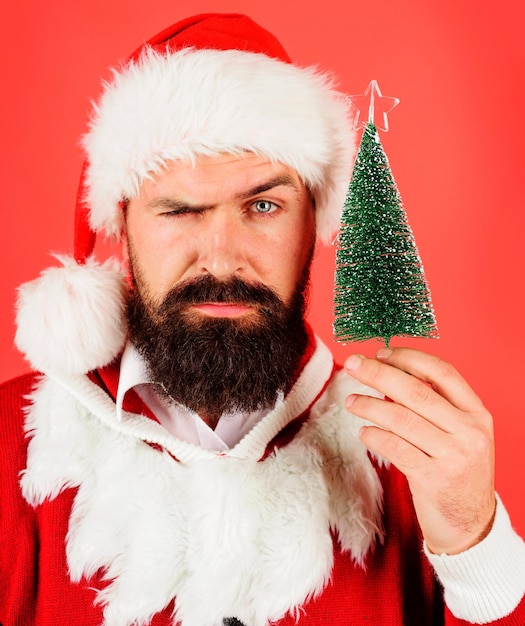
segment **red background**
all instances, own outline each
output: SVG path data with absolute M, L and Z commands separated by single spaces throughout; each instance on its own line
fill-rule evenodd
M 431 287 L 441 340 L 393 340 L 393 345 L 415 345 L 452 361 L 477 390 L 495 417 L 497 450 L 497 486 L 521 535 L 525 535 L 524 473 L 525 435 L 523 361 L 524 217 L 523 154 L 525 89 L 523 82 L 525 55 L 523 43 L 524 10 L 522 0 L 502 0 L 474 5 L 453 0 L 435 3 L 412 0 L 357 0 L 350 2 L 295 3 L 272 0 L 177 0 L 93 0 L 86 2 L 20 0 L 3 13 L 0 39 L 2 67 L 0 265 L 3 290 L 0 325 L 0 379 L 6 379 L 28 369 L 12 345 L 16 285 L 33 278 L 52 262 L 49 251 L 71 251 L 73 209 L 81 160 L 78 139 L 86 127 L 90 100 L 100 93 L 100 77 L 109 77 L 108 67 L 122 60 L 143 41 L 171 23 L 192 14 L 210 11 L 246 12 L 277 35 L 297 63 L 334 70 L 342 90 L 351 94 L 362 93 L 371 79 L 377 79 L 384 95 L 398 96 L 402 103 L 390 114 L 390 131 L 381 137 L 407 211 Z M 331 345 L 333 249 L 328 247 L 317 256 L 310 315 L 319 334 Z M 355 348 L 336 344 L 333 349 L 341 360 Z M 379 344 L 371 341 L 356 348 L 370 355 Z

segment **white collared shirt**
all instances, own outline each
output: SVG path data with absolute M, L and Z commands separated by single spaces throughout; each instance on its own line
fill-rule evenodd
M 145 361 L 130 342 L 127 342 L 122 356 L 116 402 L 117 417 L 120 422 L 125 418 L 122 407 L 126 393 L 133 389 L 152 412 L 164 428 L 177 438 L 210 451 L 227 451 L 240 441 L 249 430 L 274 408 L 284 401 L 281 394 L 275 406 L 261 411 L 255 411 L 251 413 L 230 413 L 222 415 L 214 430 L 196 413 L 179 403 L 170 402 L 161 394 L 154 389 L 159 385 L 150 378 Z

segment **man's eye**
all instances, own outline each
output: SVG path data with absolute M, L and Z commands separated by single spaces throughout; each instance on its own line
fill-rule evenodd
M 276 209 L 277 205 L 271 201 L 263 200 L 256 200 L 252 205 L 255 212 L 262 213 L 268 213 Z
M 192 208 L 193 207 L 182 207 L 173 210 L 164 212 L 163 215 L 168 216 L 180 216 L 192 214 L 201 214 L 202 212 L 201 210 Z

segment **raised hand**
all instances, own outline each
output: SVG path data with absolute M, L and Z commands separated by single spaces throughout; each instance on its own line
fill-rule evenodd
M 348 396 L 346 407 L 350 411 L 376 425 L 363 427 L 359 436 L 365 445 L 388 460 L 407 476 L 416 512 L 428 549 L 437 554 L 457 554 L 478 543 L 490 530 L 495 510 L 494 473 L 494 443 L 492 417 L 469 385 L 453 366 L 439 358 L 416 350 L 404 348 L 384 349 L 377 351 L 376 360 L 353 354 L 345 363 L 345 369 L 352 377 L 386 395 L 385 400 L 359 395 Z

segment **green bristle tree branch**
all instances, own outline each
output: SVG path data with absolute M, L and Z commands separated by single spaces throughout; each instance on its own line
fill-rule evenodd
M 336 252 L 334 337 L 339 342 L 362 341 L 375 338 L 384 340 L 387 346 L 393 336 L 437 337 L 437 327 L 429 290 L 413 234 L 411 229 L 385 153 L 373 122 L 368 122 L 363 131 L 343 211 Z

